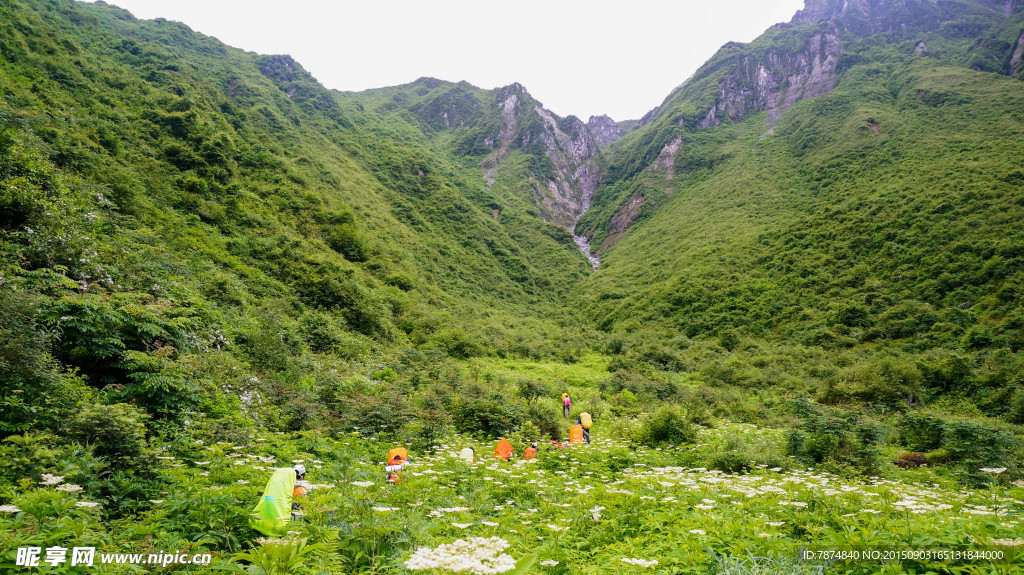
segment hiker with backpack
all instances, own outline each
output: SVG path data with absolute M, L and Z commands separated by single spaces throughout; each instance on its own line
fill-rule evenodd
M 572 404 L 571 399 L 568 393 L 562 393 L 563 414 L 563 418 L 569 418 L 570 413 Z
M 299 499 L 305 500 L 307 492 L 305 479 L 306 470 L 303 464 L 296 464 L 293 469 L 296 471 L 296 479 L 293 486 L 291 509 L 292 520 L 302 515 Z
M 250 514 L 249 523 L 251 527 L 269 537 L 281 537 L 285 535 L 288 523 L 298 514 L 299 504 L 294 499 L 305 496 L 305 487 L 298 482 L 305 477 L 305 468 L 301 464 L 294 467 L 276 469 L 266 485 L 263 495 L 256 506 Z
M 578 417 L 577 423 L 582 427 L 582 435 L 588 445 L 591 443 L 590 431 L 592 427 L 592 418 L 590 414 L 586 412 L 582 412 Z
M 527 460 L 535 458 L 537 454 L 537 443 L 533 442 L 530 447 L 529 447 L 524 451 L 523 458 L 525 460 Z
M 405 465 L 408 461 L 408 455 L 405 448 L 399 447 L 389 451 L 388 456 L 385 462 L 385 479 L 387 484 L 392 485 L 398 485 L 401 481 L 400 472 L 405 469 Z

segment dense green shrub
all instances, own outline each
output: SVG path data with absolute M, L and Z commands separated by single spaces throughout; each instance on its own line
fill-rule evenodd
M 0 286 L 0 437 L 32 428 L 51 429 L 74 409 L 78 402 L 88 396 L 88 390 L 74 373 L 61 373 L 58 364 L 50 354 L 51 336 L 41 327 L 36 317 L 38 301 L 23 292 Z
M 378 389 L 372 394 L 353 390 L 340 400 L 338 418 L 350 429 L 357 429 L 360 433 L 374 437 L 378 436 L 391 437 L 402 434 L 405 427 L 414 415 L 414 409 L 407 397 L 396 389 Z
M 641 425 L 636 432 L 636 441 L 649 446 L 679 445 L 695 442 L 697 435 L 697 431 L 687 411 L 678 405 L 670 404 L 665 404 L 652 413 L 645 417 Z
M 524 416 L 526 423 L 530 423 L 537 428 L 540 433 L 551 439 L 558 439 L 565 436 L 566 432 L 566 420 L 561 417 L 561 410 L 544 402 L 531 402 L 526 407 Z
M 826 398 L 832 401 L 853 399 L 865 402 L 887 411 L 896 410 L 905 410 L 915 403 L 920 401 L 923 379 L 918 367 L 908 361 L 890 358 L 886 358 L 874 363 L 857 365 L 844 370 L 829 380 Z
M 818 406 L 806 401 L 799 401 L 793 403 L 793 411 L 799 419 L 797 428 L 787 432 L 788 453 L 807 463 L 822 464 L 836 471 L 848 469 L 867 475 L 877 475 L 879 468 L 880 446 L 885 438 L 886 430 L 882 425 L 854 412 Z
M 1008 468 L 1008 476 L 1015 476 L 1019 471 L 1019 459 L 1022 445 L 1012 432 L 1000 425 L 977 419 L 961 418 L 925 413 L 908 413 L 900 419 L 900 437 L 903 444 L 915 451 L 930 452 L 932 460 L 957 467 L 961 478 L 968 484 L 983 485 L 992 478 L 981 472 L 981 468 Z
M 80 443 L 93 446 L 97 455 L 107 457 L 112 465 L 120 467 L 136 467 L 135 463 L 145 458 L 148 452 L 148 445 L 146 437 L 146 423 L 149 418 L 143 411 L 129 404 L 119 403 L 110 405 L 96 404 L 85 406 L 80 413 L 68 422 L 65 432 L 67 438 Z
M 457 430 L 464 433 L 477 434 L 490 438 L 508 435 L 523 424 L 525 415 L 522 406 L 515 402 L 510 401 L 509 397 L 497 392 L 488 393 L 481 389 L 475 389 L 461 395 L 454 399 L 451 410 L 454 424 Z

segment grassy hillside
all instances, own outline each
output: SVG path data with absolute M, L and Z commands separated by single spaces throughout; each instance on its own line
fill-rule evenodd
M 813 30 L 803 26 L 780 26 L 748 47 L 728 46 L 660 109 L 661 118 L 624 138 L 609 159 L 609 182 L 584 220 L 602 251 L 603 269 L 580 288 L 584 310 L 608 333 L 626 363 L 645 360 L 644 342 L 661 340 L 667 359 L 653 362 L 688 374 L 695 381 L 756 387 L 783 385 L 811 391 L 830 401 L 864 401 L 880 409 L 902 409 L 923 402 L 960 396 L 987 414 L 1023 423 L 1024 389 L 1018 373 L 1022 360 L 1022 299 L 1016 287 L 1021 281 L 1024 241 L 1015 223 L 1024 217 L 1024 183 L 1020 164 L 1024 105 L 1020 80 L 968 67 L 969 41 L 945 35 L 954 25 L 946 22 L 937 31 L 914 37 L 846 36 L 834 90 L 823 96 L 795 103 L 769 125 L 770 109 L 703 128 L 693 124 L 710 103 L 698 99 L 708 89 L 704 79 L 740 51 L 799 49 Z M 715 343 L 721 354 L 709 356 L 690 340 Z M 676 138 L 677 152 L 666 157 L 665 145 Z M 925 40 L 928 48 L 919 56 L 914 48 Z M 898 365 L 898 376 L 882 365 Z M 1019 12 L 1005 21 L 1021 23 Z
M 3 100 L 0 104 L 5 305 L 19 312 L 10 329 L 30 339 L 49 333 L 56 359 L 93 388 L 122 383 L 131 398 L 138 374 L 215 347 L 261 374 L 288 371 L 299 358 L 325 353 L 332 361 L 357 359 L 376 349 L 418 344 L 460 357 L 482 353 L 538 355 L 573 354 L 579 345 L 561 328 L 579 323 L 562 305 L 569 284 L 586 270 L 583 260 L 556 232 L 536 226 L 525 231 L 494 221 L 488 202 L 482 200 L 480 171 L 453 163 L 428 140 L 407 140 L 408 130 L 347 112 L 291 58 L 244 53 L 167 21 L 140 22 L 114 7 L 57 2 L 3 4 Z M 22 416 L 9 412 L 8 425 L 21 426 Z

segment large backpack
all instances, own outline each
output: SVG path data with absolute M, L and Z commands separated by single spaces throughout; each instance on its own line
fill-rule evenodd
M 580 421 L 583 428 L 587 430 L 590 430 L 592 426 L 592 419 L 590 414 L 586 412 L 580 413 Z
M 571 444 L 581 444 L 584 442 L 583 433 L 583 426 L 578 424 L 574 425 L 570 428 L 570 435 L 569 439 Z
M 249 521 L 250 526 L 269 537 L 281 537 L 286 534 L 288 521 L 291 519 L 290 510 L 291 497 L 294 484 L 296 480 L 296 471 L 292 468 L 281 468 L 276 470 L 268 482 L 259 502 L 250 514 Z
M 513 446 L 507 439 L 501 438 L 495 450 L 495 457 L 506 461 L 510 459 L 513 453 Z

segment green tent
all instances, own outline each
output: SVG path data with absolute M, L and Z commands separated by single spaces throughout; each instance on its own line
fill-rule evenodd
M 263 496 L 252 512 L 249 523 L 253 528 L 270 537 L 283 537 L 286 533 L 286 526 L 290 518 L 292 494 L 297 475 L 293 468 L 280 468 L 275 471 L 266 486 Z

